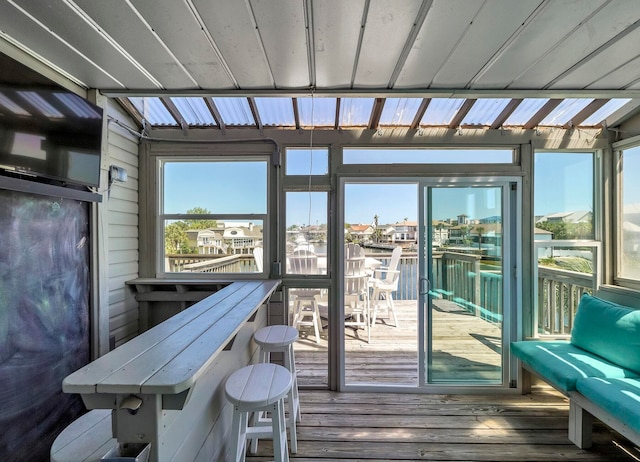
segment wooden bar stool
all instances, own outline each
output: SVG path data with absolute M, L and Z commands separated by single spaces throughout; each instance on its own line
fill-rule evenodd
M 273 438 L 274 462 L 289 462 L 287 442 L 284 403 L 284 398 L 289 392 L 293 383 L 292 374 L 285 368 L 275 364 L 261 363 L 241 368 L 229 376 L 225 384 L 225 393 L 227 398 L 234 406 L 231 441 L 231 447 L 235 452 L 234 462 L 244 462 L 246 454 L 246 439 L 261 438 Z M 248 415 L 254 412 L 271 412 L 271 428 L 264 426 L 248 426 Z
M 259 359 L 261 363 L 269 363 L 271 353 L 276 352 L 282 352 L 284 356 L 284 367 L 289 370 L 292 376 L 292 386 L 287 398 L 289 416 L 287 423 L 290 430 L 291 446 L 291 452 L 296 454 L 297 450 L 296 421 L 301 422 L 301 416 L 294 351 L 293 345 L 298 338 L 298 330 L 292 327 L 283 325 L 265 326 L 254 333 L 254 340 L 260 348 Z M 268 424 L 270 419 L 264 417 L 264 413 L 260 412 L 255 414 L 254 419 L 254 425 L 264 425 Z M 251 453 L 257 452 L 258 437 L 252 440 Z

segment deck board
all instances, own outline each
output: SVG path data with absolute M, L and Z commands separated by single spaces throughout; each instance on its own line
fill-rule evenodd
M 300 390 L 302 421 L 298 426 L 298 454 L 291 454 L 291 459 L 302 462 L 405 461 L 415 460 L 454 461 L 637 461 L 640 454 L 629 442 L 600 424 L 596 424 L 594 430 L 594 447 L 589 450 L 580 450 L 567 439 L 568 400 L 547 387 L 536 387 L 531 395 L 445 395 L 358 393 L 338 393 L 326 391 Z M 261 440 L 257 454 L 247 456 L 247 462 L 258 462 L 273 460 L 271 442 Z
M 303 418 L 298 427 L 298 453 L 290 457 L 299 462 L 407 461 L 568 461 L 640 461 L 640 452 L 628 441 L 598 422 L 594 426 L 594 446 L 589 450 L 580 450 L 568 440 L 568 400 L 551 388 L 537 384 L 532 394 L 522 395 L 515 393 L 482 395 L 387 393 L 339 393 L 303 387 L 327 387 L 327 345 L 326 330 L 319 345 L 313 335 L 303 331 L 295 347 Z M 352 330 L 347 330 L 345 340 L 349 379 L 353 382 L 417 384 L 417 365 L 416 302 L 401 301 L 396 304 L 400 327 L 394 327 L 383 317 L 373 329 L 371 344 L 364 343 L 361 329 L 355 337 Z M 440 302 L 434 312 L 434 338 L 438 343 L 436 358 L 442 358 L 439 366 L 449 371 L 473 371 L 489 373 L 499 366 L 501 345 L 499 329 L 494 325 L 476 318 L 454 304 Z M 257 454 L 246 459 L 251 462 L 273 461 L 271 441 L 261 441 Z

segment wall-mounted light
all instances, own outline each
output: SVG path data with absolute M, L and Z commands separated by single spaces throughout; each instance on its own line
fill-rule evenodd
M 109 186 L 111 186 L 114 181 L 122 182 L 126 182 L 128 178 L 127 171 L 122 167 L 111 165 L 109 168 Z

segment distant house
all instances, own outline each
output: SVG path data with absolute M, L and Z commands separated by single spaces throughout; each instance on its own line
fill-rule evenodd
M 262 245 L 263 235 L 263 229 L 261 225 L 255 225 L 251 222 L 245 223 L 240 223 L 231 222 L 227 223 L 223 223 L 223 238 L 229 254 L 251 254 L 254 248 Z
M 350 226 L 349 232 L 355 241 L 364 242 L 369 242 L 371 241 L 374 229 L 371 225 L 354 224 Z
M 210 229 L 204 229 L 202 230 L 187 230 L 186 232 L 188 240 L 188 244 L 190 248 L 196 248 L 198 254 L 214 255 L 221 254 L 226 254 L 226 247 L 224 243 L 222 235 Z
M 401 222 L 397 222 L 393 225 L 395 229 L 395 242 L 417 242 L 418 227 L 418 223 L 415 221 L 409 221 L 405 220 Z

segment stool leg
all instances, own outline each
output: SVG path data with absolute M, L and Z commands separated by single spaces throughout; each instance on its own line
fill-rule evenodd
M 235 457 L 234 458 L 235 462 L 245 462 L 245 456 L 246 434 L 248 413 L 240 411 L 239 407 L 236 405 L 234 408 L 231 431 L 232 432 L 231 447 L 235 453 Z
M 290 434 L 290 447 L 291 453 L 297 453 L 297 442 L 296 413 L 296 400 L 293 395 L 293 387 L 289 392 L 288 398 L 289 416 L 288 423 Z
M 289 462 L 286 432 L 284 405 L 284 401 L 282 399 L 273 405 L 272 414 L 272 428 L 273 436 L 274 458 L 274 462 Z
M 292 374 L 293 379 L 291 396 L 294 402 L 294 410 L 295 420 L 300 423 L 301 420 L 301 414 L 299 400 L 299 396 L 297 378 L 297 372 L 295 362 L 295 356 L 294 352 L 293 345 L 289 345 L 285 354 L 284 359 L 285 366 Z

